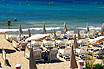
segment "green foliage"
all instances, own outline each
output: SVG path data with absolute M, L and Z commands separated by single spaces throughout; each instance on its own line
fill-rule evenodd
M 91 67 L 90 63 L 89 59 L 90 61 L 90 58 L 87 54 L 85 61 L 85 68 L 88 69 Z
M 91 67 L 90 62 L 87 60 L 85 63 L 85 68 L 88 69 Z
M 85 68 L 88 69 L 93 69 L 93 64 L 95 60 L 94 57 L 94 55 L 93 52 L 91 57 L 87 55 L 86 57 L 85 64 Z
M 104 66 L 103 65 L 98 63 L 93 65 L 95 68 L 96 69 L 100 69 Z

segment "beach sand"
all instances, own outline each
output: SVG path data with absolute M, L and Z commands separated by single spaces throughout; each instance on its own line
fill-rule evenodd
M 3 35 L 2 35 L 0 35 L 0 49 L 1 51 L 2 47 L 5 49 L 12 50 L 12 51 L 10 54 L 7 50 L 6 58 L 8 61 L 10 65 L 9 66 L 5 66 L 2 58 L 2 54 L 0 51 L 0 58 L 1 66 L 6 69 L 15 69 L 15 65 L 17 64 L 21 64 L 22 65 L 22 69 L 29 69 L 29 60 L 28 59 L 24 57 L 24 51 L 20 51 L 20 52 L 15 50 L 12 45 L 13 44 L 9 43 L 6 39 L 5 40 Z M 37 68 L 40 69 L 69 69 L 70 67 L 70 61 L 63 61 L 63 62 L 49 63 L 44 63 L 46 64 L 42 63 L 37 64 Z M 102 60 L 96 59 L 95 63 L 100 63 L 101 61 Z M 77 62 L 78 64 L 78 61 Z
M 3 35 L 2 35 L 0 35 L 0 44 L 1 42 L 0 46 L 0 50 L 3 48 L 5 49 L 12 50 L 15 52 L 9 53 L 7 51 L 6 58 L 8 61 L 10 65 L 9 66 L 5 66 L 2 58 L 2 53 L 0 52 L 0 59 L 1 65 L 3 68 L 10 69 L 15 69 L 15 65 L 17 64 L 21 64 L 22 65 L 22 69 L 29 69 L 29 60 L 28 59 L 24 57 L 24 51 L 20 51 L 20 52 L 15 50 L 12 45 L 13 44 L 9 43 L 6 39 L 5 40 Z M 46 64 L 43 63 L 37 64 L 37 68 L 40 69 L 58 69 L 56 68 L 61 69 L 68 69 L 69 67 L 69 61 L 64 62 L 52 63 L 44 63 Z

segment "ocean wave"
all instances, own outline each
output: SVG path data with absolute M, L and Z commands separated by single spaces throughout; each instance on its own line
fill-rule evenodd
M 101 27 L 99 27 L 89 26 L 89 29 L 92 30 L 101 30 Z M 82 29 L 86 30 L 88 28 L 84 27 L 80 27 L 77 29 Z
M 13 32 L 14 31 L 19 31 L 19 29 L 0 29 L 0 32 L 9 31 Z M 22 29 L 22 31 L 28 31 L 28 29 L 33 30 L 43 30 L 43 28 L 25 28 L 27 29 Z M 46 30 L 51 30 L 56 29 L 60 29 L 62 27 L 48 27 L 50 28 L 46 28 Z

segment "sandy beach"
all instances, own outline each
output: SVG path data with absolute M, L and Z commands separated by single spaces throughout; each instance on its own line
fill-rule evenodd
M 22 65 L 22 69 L 29 69 L 29 60 L 28 59 L 24 57 L 24 51 L 15 51 L 17 50 L 13 48 L 12 44 L 5 39 L 4 40 L 4 35 L 0 35 L 0 42 L 1 42 L 0 46 L 0 50 L 3 48 L 6 49 L 6 54 L 7 52 L 6 57 L 7 61 L 8 59 L 9 66 L 5 66 L 2 58 L 2 53 L 0 52 L 0 60 L 2 68 L 7 69 L 15 69 L 15 65 L 17 64 L 21 64 Z M 62 58 L 60 59 L 64 61 L 60 62 L 50 63 L 40 63 L 36 64 L 38 69 L 69 69 L 70 67 L 70 61 L 63 60 Z M 98 59 L 95 59 L 94 65 L 96 63 L 101 63 L 102 60 Z M 11 52 L 7 51 L 9 50 L 13 52 Z M 77 61 L 78 59 L 79 58 L 76 59 Z M 78 60 L 77 62 L 78 65 Z
M 15 50 L 12 45 L 11 43 L 10 43 L 6 40 L 5 40 L 3 35 L 0 35 L 0 43 L 1 41 L 0 47 L 0 51 L 2 48 L 6 49 L 16 51 L 12 53 L 7 53 L 6 55 L 6 59 L 7 59 L 10 65 L 11 66 L 5 66 L 2 58 L 2 53 L 0 53 L 0 60 L 2 68 L 10 69 L 14 69 L 16 64 L 21 64 L 22 65 L 22 69 L 29 69 L 29 60 L 28 59 L 24 57 L 24 51 L 20 51 L 20 52 Z M 52 63 L 47 63 L 43 64 L 45 63 L 39 64 L 37 64 L 37 68 L 40 69 L 58 69 L 56 68 L 61 69 L 68 69 L 69 67 L 69 61 L 65 61 L 67 62 Z
M 75 68 L 80 69 L 80 65 L 81 66 L 87 69 L 92 68 L 90 69 L 97 67 L 96 68 L 100 69 L 104 67 L 104 1 L 102 0 L 1 0 L 0 3 L 0 67 L 4 69 L 16 69 L 14 65 L 20 64 L 21 69 L 29 69 L 33 68 L 42 69 L 70 69 L 70 66 L 72 69 Z M 35 64 L 34 60 L 35 61 L 37 62 Z M 101 67 L 98 66 L 102 65 L 101 66 Z

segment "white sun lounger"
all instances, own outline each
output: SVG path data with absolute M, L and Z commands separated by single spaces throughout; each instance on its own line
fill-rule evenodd
M 60 39 L 61 37 L 61 31 L 57 31 L 56 34 L 57 38 Z
M 63 58 L 66 59 L 70 58 L 71 50 L 71 49 L 72 48 L 68 47 L 64 49 Z
M 44 61 L 44 59 L 42 59 L 41 54 L 42 54 L 42 50 L 40 49 L 36 49 L 38 50 L 34 50 L 33 53 L 35 60 L 36 61 Z
M 53 48 L 52 50 L 51 48 L 48 58 L 49 61 L 55 60 L 59 60 L 57 57 L 58 49 L 57 48 Z
M 86 35 L 84 30 L 81 30 L 80 32 L 80 36 L 81 38 L 85 38 L 85 34 Z
M 66 32 L 67 34 L 69 40 L 71 38 L 72 40 L 74 33 L 74 31 L 68 31 Z
M 42 61 L 43 63 L 44 59 L 42 59 L 41 54 L 42 54 L 42 50 L 40 49 L 35 49 L 37 50 L 33 50 L 33 53 L 35 61 Z M 26 47 L 24 55 L 26 58 L 29 58 L 30 52 L 30 48 Z

